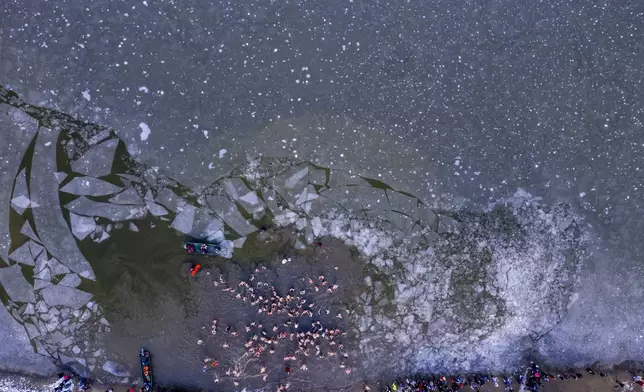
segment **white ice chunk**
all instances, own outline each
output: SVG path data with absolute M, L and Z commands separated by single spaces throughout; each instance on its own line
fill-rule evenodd
M 8 258 L 22 264 L 33 266 L 35 265 L 35 258 L 39 255 L 33 255 L 32 250 L 30 246 L 31 240 L 26 242 L 8 256 L 10 257 Z
M 51 281 L 48 280 L 34 279 L 34 290 L 40 290 L 48 286 L 52 285 Z
M 141 130 L 140 137 L 141 141 L 146 141 L 151 133 L 151 131 L 149 127 L 146 123 L 142 122 L 140 124 L 139 122 L 139 127 Z
M 60 190 L 63 192 L 76 195 L 97 196 L 101 196 L 113 194 L 120 192 L 122 188 L 106 181 L 105 181 L 91 177 L 75 177 Z
M 227 152 L 228 152 L 227 149 L 220 149 L 218 155 L 220 159 L 224 157 Z
M 87 90 L 82 91 L 82 95 L 85 100 L 89 102 L 90 100 L 91 102 L 91 97 L 89 89 L 85 89 Z
M 128 227 L 130 231 L 135 232 L 139 232 L 139 230 L 137 226 L 132 222 L 130 222 Z
M 96 223 L 94 219 L 90 217 L 86 217 L 75 214 L 70 212 L 70 219 L 72 228 L 72 232 L 76 238 L 80 240 L 84 239 L 92 232 L 96 229 Z
M 233 246 L 236 248 L 242 248 L 247 239 L 247 237 L 241 237 L 233 241 Z
M 34 278 L 40 279 L 46 281 L 50 281 L 51 279 L 51 274 L 49 269 L 47 268 L 43 268 L 41 271 L 34 275 Z
M 35 233 L 28 220 L 26 220 L 23 225 L 21 229 L 20 233 L 26 236 L 35 241 L 41 242 L 40 241 Z
M 58 283 L 60 285 L 72 287 L 78 287 L 81 283 L 81 279 L 75 274 L 69 274 L 64 276 L 62 280 Z
M 31 206 L 32 206 L 32 201 L 27 197 L 23 195 L 16 197 L 11 200 L 11 204 L 18 213 L 22 214 L 25 210 Z M 35 208 L 38 205 L 34 205 Z
M 102 231 L 100 238 L 97 238 L 94 242 L 100 243 L 110 238 L 110 236 L 107 231 Z
M 146 204 L 150 212 L 153 216 L 163 216 L 168 214 L 168 212 L 165 208 L 160 205 L 153 202 L 147 201 L 146 200 Z
M 180 232 L 186 234 L 190 234 L 192 230 L 196 208 L 193 205 L 185 204 L 181 210 L 172 222 L 171 227 Z
M 67 177 L 67 174 L 63 172 L 58 172 L 54 173 L 55 180 L 57 180 L 59 184 L 63 182 Z
M 54 258 L 52 258 L 47 261 L 47 265 L 48 265 L 53 275 L 61 275 L 69 273 L 70 271 L 67 267 Z
M 260 201 L 256 193 L 251 191 L 240 197 L 240 200 L 254 206 L 260 204 Z

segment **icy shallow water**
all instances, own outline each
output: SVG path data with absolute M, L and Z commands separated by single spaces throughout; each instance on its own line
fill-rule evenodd
M 210 381 L 212 375 L 198 373 L 203 354 L 196 343 L 197 332 L 219 307 L 196 300 L 195 287 L 180 273 L 185 257 L 179 246 L 185 235 L 221 242 L 234 264 L 223 259 L 216 262 L 228 266 L 240 263 L 242 272 L 251 258 L 275 258 L 256 238 L 263 227 L 286 227 L 293 232 L 289 250 L 306 252 L 317 239 L 335 238 L 358 250 L 362 274 L 351 278 L 361 284 L 352 296 L 353 312 L 348 317 L 357 349 L 352 377 L 384 377 L 402 372 L 504 370 L 520 364 L 527 355 L 542 355 L 558 364 L 639 357 L 637 352 L 612 347 L 606 351 L 570 351 L 566 328 L 587 287 L 579 281 L 594 269 L 591 258 L 598 245 L 597 233 L 582 211 L 565 203 L 550 204 L 519 190 L 513 196 L 481 206 L 436 201 L 430 204 L 402 189 L 396 189 L 382 180 L 359 175 L 352 170 L 333 169 L 293 158 L 251 158 L 209 185 L 191 188 L 167 176 L 160 168 L 147 166 L 130 156 L 124 142 L 107 129 L 78 122 L 65 115 L 32 107 L 5 91 L 4 124 L 12 137 L 24 146 L 24 154 L 14 172 L 7 201 L 11 208 L 9 224 L 3 229 L 11 240 L 1 278 L 9 311 L 26 330 L 39 353 L 60 358 L 63 363 L 75 364 L 116 381 L 129 382 L 138 370 L 132 348 L 144 343 L 159 355 L 160 380 L 201 384 Z M 611 336 L 597 335 L 596 344 L 610 344 Z M 383 364 L 384 355 L 394 359 Z

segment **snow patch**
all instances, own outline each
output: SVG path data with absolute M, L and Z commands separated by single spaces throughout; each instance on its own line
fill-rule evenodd
M 219 154 L 220 155 L 218 155 L 220 159 L 224 157 L 227 152 L 228 152 L 227 149 L 220 149 Z

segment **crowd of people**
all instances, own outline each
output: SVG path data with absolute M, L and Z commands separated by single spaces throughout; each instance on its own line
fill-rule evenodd
M 222 277 L 216 284 L 225 286 L 222 291 L 241 301 L 245 302 L 257 309 L 257 317 L 239 330 L 230 324 L 223 329 L 217 319 L 213 320 L 211 327 L 211 334 L 216 335 L 222 331 L 227 336 L 221 348 L 231 349 L 233 336 L 242 339 L 245 355 L 259 360 L 258 373 L 265 382 L 268 378 L 267 365 L 275 363 L 275 358 L 270 356 L 279 354 L 279 360 L 283 362 L 283 375 L 288 376 L 292 372 L 308 370 L 313 360 L 326 358 L 333 360 L 344 373 L 351 374 L 351 368 L 347 362 L 349 354 L 341 339 L 348 334 L 329 321 L 343 318 L 341 313 L 331 313 L 331 306 L 316 304 L 317 300 L 321 300 L 338 290 L 338 284 L 332 284 L 323 274 L 315 278 L 302 278 L 284 293 L 280 294 L 275 286 L 257 279 L 256 274 L 262 273 L 260 268 L 245 281 L 241 281 L 236 287 L 227 287 Z M 218 358 L 208 357 L 204 362 L 203 371 L 211 370 L 231 378 L 237 383 L 249 369 L 241 369 Z M 283 383 L 278 388 L 288 389 L 288 383 Z
M 512 376 L 479 375 L 446 377 L 442 376 L 400 380 L 395 381 L 385 386 L 382 392 L 424 392 L 428 391 L 451 392 L 459 391 L 464 389 L 477 391 L 486 384 L 500 387 L 502 383 L 506 392 L 523 391 L 538 391 L 546 383 L 561 380 L 575 380 L 585 377 L 579 372 L 570 372 L 553 374 L 542 370 L 537 363 L 532 362 L 523 373 Z M 632 377 L 633 382 L 644 387 L 644 379 L 637 375 Z M 596 372 L 590 368 L 585 371 L 592 375 L 607 376 L 604 372 Z M 625 383 L 617 381 L 618 386 L 624 387 Z M 367 387 L 366 392 L 371 390 Z

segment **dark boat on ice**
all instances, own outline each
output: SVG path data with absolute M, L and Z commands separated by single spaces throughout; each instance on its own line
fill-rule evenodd
M 191 241 L 185 241 L 183 246 L 186 251 L 191 254 L 196 254 L 207 255 L 218 256 L 222 254 L 222 248 L 217 244 L 205 242 Z
M 150 353 L 141 347 L 140 354 L 140 361 L 142 370 L 143 382 L 143 391 L 151 392 L 153 388 L 153 381 L 152 374 L 150 357 Z

